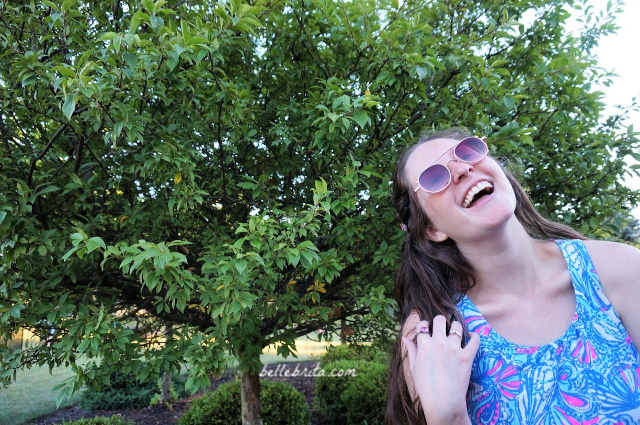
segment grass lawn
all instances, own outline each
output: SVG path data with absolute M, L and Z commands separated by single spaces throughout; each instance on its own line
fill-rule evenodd
M 54 368 L 51 374 L 47 366 L 35 367 L 28 370 L 18 371 L 16 381 L 5 389 L 0 389 L 0 425 L 19 425 L 29 420 L 56 410 L 55 394 L 51 389 L 67 378 L 73 375 L 73 371 L 69 368 Z M 79 395 L 75 395 L 71 400 L 64 403 L 61 407 L 65 407 L 75 403 Z
M 52 412 L 56 410 L 54 387 L 73 374 L 71 368 L 55 368 L 50 375 L 48 367 L 44 366 L 18 372 L 16 381 L 6 389 L 0 389 L 0 425 L 19 425 L 29 420 Z M 297 349 L 297 358 L 290 356 L 286 359 L 277 355 L 276 347 L 267 347 L 263 352 L 261 359 L 264 364 L 318 359 L 324 353 L 327 342 L 316 342 L 303 337 L 296 341 Z M 77 393 L 70 401 L 63 403 L 63 407 L 75 404 L 78 398 Z

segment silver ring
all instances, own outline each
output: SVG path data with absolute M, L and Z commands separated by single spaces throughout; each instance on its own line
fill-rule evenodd
M 458 331 L 454 330 L 450 330 L 449 335 L 449 336 L 454 335 L 458 336 L 462 341 L 462 336 Z

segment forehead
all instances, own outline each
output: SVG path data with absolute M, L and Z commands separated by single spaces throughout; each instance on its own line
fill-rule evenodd
M 418 146 L 410 155 L 407 161 L 405 171 L 405 177 L 411 182 L 416 182 L 421 172 L 458 143 L 460 140 L 452 139 L 434 139 Z M 446 156 L 441 159 L 447 160 Z

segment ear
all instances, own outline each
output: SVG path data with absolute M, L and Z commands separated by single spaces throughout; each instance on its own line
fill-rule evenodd
M 444 242 L 447 238 L 448 240 L 448 235 L 447 235 L 441 231 L 440 231 L 432 226 L 428 226 L 426 230 L 425 229 L 425 234 L 428 239 L 435 242 Z

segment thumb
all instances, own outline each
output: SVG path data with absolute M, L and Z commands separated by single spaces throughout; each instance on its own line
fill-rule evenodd
M 403 345 L 406 350 L 408 355 L 409 363 L 410 368 L 412 368 L 415 361 L 416 356 L 417 352 L 417 347 L 416 343 L 409 339 L 404 337 L 402 337 L 402 341 Z

